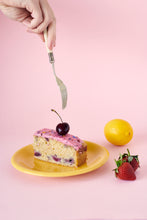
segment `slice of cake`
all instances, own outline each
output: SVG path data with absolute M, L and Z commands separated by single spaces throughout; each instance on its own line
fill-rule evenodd
M 34 141 L 33 145 L 34 151 L 34 157 L 41 160 L 66 166 L 75 167 L 77 167 L 85 163 L 87 158 L 87 147 L 86 143 L 79 138 L 75 136 L 68 134 L 67 134 L 63 136 L 59 135 L 55 130 L 45 128 L 34 133 Z

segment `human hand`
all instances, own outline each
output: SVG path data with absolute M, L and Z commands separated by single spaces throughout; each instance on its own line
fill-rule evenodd
M 0 9 L 5 15 L 14 20 L 18 21 L 22 23 L 27 27 L 27 31 L 29 32 L 38 34 L 42 39 L 44 41 L 43 31 L 48 27 L 48 46 L 50 50 L 52 50 L 56 43 L 56 20 L 53 12 L 47 0 L 0 0 Z

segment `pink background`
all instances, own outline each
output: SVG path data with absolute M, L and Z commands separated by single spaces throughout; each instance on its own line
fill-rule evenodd
M 0 186 L 0 217 L 6 220 L 11 219 L 17 220 L 36 219 L 66 220 L 73 219 L 133 219 L 138 218 L 147 220 L 147 161 L 146 157 L 147 153 L 147 0 L 125 0 L 121 1 L 115 0 L 83 0 L 79 1 L 69 0 L 49 0 L 57 19 L 57 45 L 54 51 L 56 62 L 56 72 L 68 87 L 68 106 L 63 112 L 61 108 L 61 97 L 52 72 L 51 65 L 49 65 L 45 47 L 39 38 L 35 35 L 27 33 L 22 25 L 10 20 L 0 13 L 0 98 L 1 102 L 0 113 L 0 173 L 1 177 Z M 85 175 L 60 179 L 37 177 L 21 173 L 14 169 L 11 165 L 10 160 L 15 151 L 33 141 L 32 134 L 38 129 L 46 127 L 55 128 L 59 120 L 55 114 L 49 110 L 54 107 L 62 116 L 65 121 L 69 122 L 71 128 L 70 133 L 104 146 L 110 151 L 109 161 L 102 167 L 95 171 Z M 134 130 L 134 137 L 128 145 L 121 147 L 113 146 L 106 141 L 103 131 L 105 125 L 110 119 L 121 118 L 130 122 Z M 120 152 L 124 152 L 128 147 L 133 154 L 138 154 L 141 162 L 141 168 L 136 172 L 137 180 L 132 182 L 123 181 L 116 179 L 112 171 L 115 167 L 114 158 L 117 158 Z

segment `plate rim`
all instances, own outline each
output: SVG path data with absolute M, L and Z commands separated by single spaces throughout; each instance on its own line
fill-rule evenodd
M 103 146 L 100 145 L 93 142 L 88 141 L 84 141 L 88 144 L 94 144 L 98 146 L 104 150 L 106 154 L 105 155 L 105 156 L 100 164 L 95 162 L 95 163 L 88 167 L 72 171 L 64 172 L 57 172 L 53 173 L 42 171 L 35 170 L 32 172 L 30 172 L 31 170 L 27 168 L 21 166 L 15 161 L 15 157 L 19 152 L 20 151 L 29 146 L 33 144 L 31 144 L 27 145 L 19 149 L 15 152 L 11 158 L 11 163 L 14 168 L 21 172 L 32 175 L 36 176 L 49 177 L 67 177 L 80 175 L 88 173 L 93 171 L 104 165 L 108 160 L 110 155 L 108 150 Z

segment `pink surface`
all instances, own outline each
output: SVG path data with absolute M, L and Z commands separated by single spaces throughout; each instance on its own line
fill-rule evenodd
M 1 102 L 0 113 L 0 131 L 1 139 L 0 156 L 0 173 L 1 177 L 0 186 L 0 219 L 8 220 L 45 219 L 57 220 L 84 219 L 147 219 L 147 161 L 146 157 L 147 153 L 147 1 L 127 0 L 122 1 L 114 0 L 95 1 L 97 0 L 65 1 L 49 0 L 57 16 L 57 45 L 55 50 L 56 72 L 66 84 L 68 89 L 68 104 L 66 109 L 62 112 L 60 94 L 49 64 L 45 47 L 38 37 L 27 33 L 22 25 L 8 19 L 0 13 L 0 68 L 1 72 L 0 89 Z M 37 130 L 46 127 L 55 129 L 56 124 L 60 122 L 57 116 L 49 110 L 54 107 L 70 125 L 72 133 L 86 140 L 105 146 L 110 152 L 110 159 L 103 167 L 89 174 L 75 177 L 63 178 L 43 178 L 20 173 L 11 166 L 10 161 L 11 157 L 15 151 L 24 146 L 33 142 L 32 134 Z M 103 131 L 106 122 L 115 118 L 121 118 L 130 122 L 134 130 L 133 140 L 127 145 L 123 147 L 117 147 L 110 144 L 106 141 Z M 133 154 L 140 154 L 141 168 L 136 172 L 137 180 L 133 182 L 122 181 L 115 178 L 112 170 L 115 166 L 114 160 L 120 152 L 124 152 L 128 147 Z

